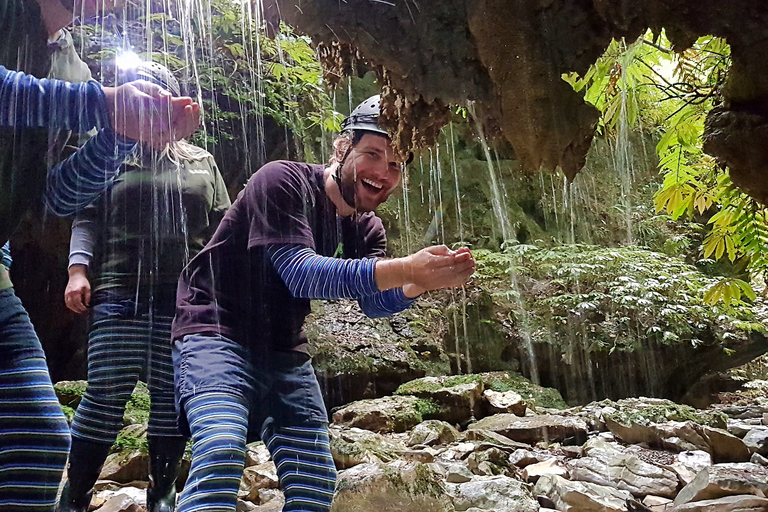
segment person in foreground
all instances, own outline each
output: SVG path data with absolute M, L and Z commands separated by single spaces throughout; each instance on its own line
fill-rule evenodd
M 91 202 L 109 186 L 122 160 L 132 152 L 138 140 L 158 145 L 190 135 L 199 125 L 199 107 L 189 98 L 173 98 L 156 85 L 141 82 L 108 89 L 93 81 L 78 84 L 46 79 L 51 65 L 47 38 L 70 23 L 74 12 L 88 17 L 114 5 L 114 1 L 0 0 L 0 184 L 0 244 L 3 248 L 0 269 L 0 347 L 4 355 L 0 367 L 0 510 L 49 512 L 54 506 L 70 444 L 69 429 L 51 383 L 43 350 L 25 309 L 14 292 L 8 270 L 11 262 L 6 243 L 30 208 L 44 199 L 50 211 L 62 215 L 72 214 Z M 68 159 L 54 166 L 60 155 L 48 154 L 49 137 L 59 130 L 70 130 L 82 133 L 97 128 L 97 134 Z
M 179 280 L 176 315 L 172 328 L 174 366 L 181 427 L 193 436 L 193 456 L 190 474 L 179 500 L 178 511 L 235 511 L 239 483 L 243 472 L 246 441 L 258 434 L 273 456 L 285 500 L 284 511 L 329 511 L 334 495 L 336 473 L 329 446 L 328 417 L 311 363 L 303 325 L 313 299 L 355 298 L 369 317 L 387 316 L 409 307 L 423 291 L 464 285 L 474 272 L 474 261 L 468 249 L 451 250 L 444 246 L 429 247 L 404 258 L 385 259 L 386 235 L 381 220 L 373 213 L 399 186 L 404 163 L 395 155 L 388 134 L 378 126 L 379 99 L 377 95 L 360 104 L 343 124 L 345 131 L 334 142 L 334 152 L 329 166 L 283 161 L 268 163 L 252 176 L 206 247 L 187 265 Z
M 182 140 L 157 150 L 143 144 L 135 156 L 125 163 L 112 188 L 95 203 L 84 209 L 73 222 L 70 249 L 69 281 L 65 293 L 65 302 L 68 308 L 79 314 L 92 308 L 88 350 L 88 386 L 72 422 L 72 438 L 66 482 L 57 512 L 87 512 L 95 483 L 105 460 L 123 425 L 124 410 L 141 373 L 145 371 L 151 399 L 148 433 L 151 484 L 147 490 L 147 512 L 174 512 L 176 503 L 175 484 L 187 440 L 178 431 L 175 407 L 170 339 L 170 328 L 175 310 L 177 280 L 185 264 L 204 247 L 231 203 L 224 181 L 211 154 Z M 179 83 L 169 70 L 160 64 L 144 62 L 123 71 L 126 80 L 144 79 L 160 85 L 176 96 L 181 95 Z M 93 297 L 87 273 L 89 269 L 94 277 Z

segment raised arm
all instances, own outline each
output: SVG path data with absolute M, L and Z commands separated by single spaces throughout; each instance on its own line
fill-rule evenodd
M 172 141 L 191 135 L 199 126 L 199 106 L 189 97 L 175 97 L 157 85 L 141 81 L 124 84 L 118 87 L 102 87 L 98 82 L 92 81 L 75 84 L 58 80 L 42 79 L 0 66 L 0 126 L 19 128 L 43 127 L 76 131 L 82 133 L 93 129 L 112 128 L 115 132 L 125 137 L 160 147 Z

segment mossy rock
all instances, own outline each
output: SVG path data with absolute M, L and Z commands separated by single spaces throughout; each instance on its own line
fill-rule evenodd
M 403 432 L 422 422 L 423 418 L 417 408 L 418 398 L 409 396 L 396 396 L 356 401 L 334 412 L 333 417 L 333 424 L 349 427 L 354 427 L 381 433 L 388 432 Z
M 410 395 L 424 397 L 443 388 L 473 383 L 481 382 L 484 388 L 499 392 L 513 391 L 519 394 L 529 407 L 536 408 L 537 407 L 563 409 L 568 407 L 557 389 L 547 388 L 535 384 L 521 375 L 513 372 L 486 372 L 488 373 L 460 375 L 445 377 L 436 379 L 432 378 L 423 378 L 408 382 L 402 385 L 396 390 L 395 395 Z M 429 414 L 424 417 L 434 417 Z
M 81 380 L 75 381 L 60 381 L 54 384 L 54 390 L 61 405 L 66 406 L 72 409 L 76 408 L 85 393 L 87 386 L 87 381 Z
M 626 399 L 617 401 L 613 406 L 618 410 L 607 417 L 624 425 L 635 424 L 646 425 L 654 423 L 663 423 L 669 421 L 690 421 L 694 423 L 715 428 L 726 429 L 727 425 L 727 415 L 719 411 L 713 410 L 699 410 L 687 405 L 677 404 L 669 400 L 657 399 Z

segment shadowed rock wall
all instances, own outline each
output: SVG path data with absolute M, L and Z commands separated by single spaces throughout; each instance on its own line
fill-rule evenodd
M 649 28 L 665 29 L 676 50 L 688 48 L 700 35 L 722 36 L 731 44 L 733 64 L 724 92 L 725 104 L 710 115 L 705 134 L 705 150 L 729 164 L 734 181 L 754 197 L 768 205 L 768 182 L 765 178 L 768 157 L 768 77 L 768 7 L 753 0 L 535 0 L 462 0 L 428 1 L 405 0 L 379 1 L 269 0 L 264 5 L 268 20 L 278 17 L 312 37 L 323 49 L 336 48 L 326 56 L 337 65 L 355 55 L 378 67 L 385 84 L 384 117 L 403 110 L 415 115 L 404 125 L 390 124 L 400 132 L 398 143 L 429 142 L 431 133 L 447 120 L 445 104 L 472 101 L 491 134 L 498 130 L 512 145 L 524 169 L 553 168 L 559 165 L 570 178 L 582 168 L 598 113 L 559 78 L 567 71 L 585 72 L 603 52 L 612 38 L 635 39 Z

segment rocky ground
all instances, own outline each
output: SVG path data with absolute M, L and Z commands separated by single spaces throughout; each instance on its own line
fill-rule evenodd
M 428 377 L 403 384 L 392 396 L 355 402 L 334 411 L 331 428 L 332 450 L 340 474 L 333 512 L 362 511 L 476 512 L 535 511 L 718 511 L 768 511 L 768 381 L 751 381 L 737 391 L 721 394 L 721 401 L 703 411 L 661 399 L 633 398 L 616 401 L 606 400 L 566 409 L 554 390 L 542 389 L 510 374 L 497 373 L 443 378 Z M 135 410 L 126 416 L 128 424 L 120 439 L 124 450 L 111 454 L 101 476 L 92 506 L 103 512 L 143 512 L 148 465 L 144 448 L 145 414 Z M 262 443 L 251 444 L 239 495 L 238 511 L 280 511 L 283 502 L 274 466 Z M 60 383 L 62 401 L 74 405 L 72 397 L 63 392 L 78 387 Z M 137 397 L 138 410 L 146 401 Z

